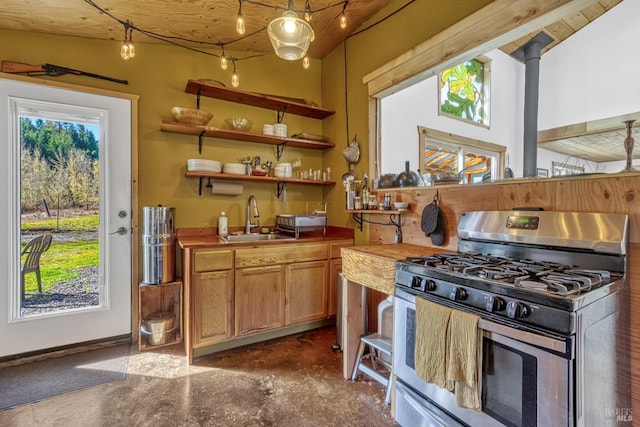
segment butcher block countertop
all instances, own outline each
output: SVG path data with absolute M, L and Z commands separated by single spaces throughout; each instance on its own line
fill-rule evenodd
M 388 244 L 366 245 L 341 248 L 342 260 L 342 272 L 346 279 L 387 294 L 394 294 L 396 262 L 410 256 L 430 255 L 445 251 L 440 248 L 432 248 L 413 244 L 402 243 L 398 244 Z

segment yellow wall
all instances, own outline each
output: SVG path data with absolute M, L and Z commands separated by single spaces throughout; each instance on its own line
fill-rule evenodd
M 271 160 L 275 163 L 275 146 L 206 138 L 200 157 L 196 137 L 161 132 L 161 119 L 170 119 L 170 108 L 176 105 L 195 106 L 195 96 L 183 92 L 188 79 L 217 79 L 230 86 L 231 67 L 226 71 L 220 70 L 218 58 L 166 45 L 137 43 L 137 56 L 126 62 L 119 57 L 120 42 L 46 35 L 0 29 L 0 59 L 35 64 L 49 63 L 128 80 L 126 85 L 85 77 L 67 75 L 49 79 L 81 85 L 131 93 L 139 95 L 139 207 L 161 205 L 176 207 L 176 227 L 198 227 L 217 226 L 216 219 L 220 211 L 226 211 L 229 218 L 229 226 L 240 226 L 244 221 L 247 196 L 254 193 L 258 197 L 262 224 L 274 225 L 276 215 L 284 210 L 282 201 L 276 197 L 276 184 L 244 182 L 244 194 L 240 196 L 198 196 L 198 178 L 185 178 L 187 158 L 207 158 L 236 163 L 243 156 L 260 156 L 263 161 Z M 273 55 L 237 62 L 241 85 L 239 89 L 309 99 L 322 105 L 321 92 L 321 61 L 314 60 L 310 69 L 304 70 L 299 61 L 294 63 L 278 59 Z M 202 97 L 200 107 L 215 114 L 209 125 L 223 127 L 225 118 L 242 115 L 253 119 L 253 131 L 261 131 L 262 123 L 276 123 L 276 112 Z M 322 201 L 322 187 L 289 185 L 287 195 L 288 211 L 305 212 L 305 201 Z M 303 167 L 317 169 L 323 168 L 321 151 L 286 148 L 282 161 L 302 158 Z M 284 122 L 288 124 L 290 133 L 305 131 L 317 134 L 322 134 L 322 121 L 285 114 Z M 245 53 L 228 51 L 227 55 L 241 57 Z
M 119 57 L 120 41 L 97 40 L 0 29 L 0 59 L 35 64 L 49 63 L 128 80 L 128 86 L 91 78 L 67 75 L 51 79 L 75 84 L 125 92 L 139 95 L 139 207 L 160 205 L 176 207 L 176 227 L 199 227 L 216 226 L 217 215 L 224 210 L 229 215 L 229 227 L 240 226 L 245 222 L 245 208 L 248 195 L 253 193 L 258 198 L 263 224 L 273 225 L 277 214 L 285 212 L 305 212 L 307 202 L 329 201 L 329 224 L 353 227 L 355 222 L 344 212 L 344 188 L 340 180 L 348 165 L 340 152 L 356 133 L 361 147 L 361 158 L 356 167 L 356 176 L 361 177 L 368 163 L 368 98 L 361 77 L 486 4 L 489 0 L 457 1 L 442 2 L 417 1 L 381 24 L 352 37 L 346 43 L 349 128 L 350 137 L 346 133 L 343 45 L 339 46 L 322 60 L 313 60 L 311 68 L 305 71 L 299 62 L 284 61 L 271 54 L 237 63 L 243 90 L 309 99 L 328 109 L 336 109 L 336 114 L 322 121 L 285 115 L 290 134 L 302 131 L 330 136 L 336 149 L 321 151 L 286 148 L 283 162 L 300 158 L 304 168 L 321 169 L 332 167 L 335 187 L 288 185 L 286 206 L 276 196 L 275 184 L 244 182 L 244 194 L 240 196 L 197 196 L 198 179 L 184 177 L 187 159 L 200 157 L 234 162 L 245 156 L 259 155 L 263 161 L 275 159 L 273 146 L 232 141 L 206 139 L 202 155 L 198 155 L 196 137 L 160 132 L 161 119 L 170 117 L 170 108 L 175 105 L 195 106 L 195 96 L 183 93 L 187 79 L 215 79 L 230 85 L 231 70 L 220 70 L 218 58 L 171 46 L 136 42 L 137 57 L 126 62 Z M 222 126 L 224 118 L 240 115 L 254 119 L 254 131 L 260 131 L 263 123 L 276 122 L 275 112 L 207 98 L 203 98 L 200 107 L 214 113 L 211 125 Z M 369 23 L 375 22 L 407 2 L 394 1 Z M 226 52 L 231 56 L 243 57 L 243 52 Z M 367 242 L 366 236 L 359 232 L 358 240 Z

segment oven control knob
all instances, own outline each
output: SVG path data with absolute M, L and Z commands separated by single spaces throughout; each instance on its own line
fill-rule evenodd
M 436 283 L 432 280 L 426 279 L 424 285 L 424 291 L 429 291 L 431 292 L 436 290 Z
M 529 310 L 526 305 L 519 302 L 512 301 L 507 304 L 507 316 L 512 319 L 523 318 L 529 314 Z
M 453 287 L 449 295 L 449 299 L 453 301 L 463 300 L 467 298 L 467 293 L 465 289 L 457 287 Z
M 500 311 L 504 310 L 506 305 L 505 301 L 501 298 L 493 296 L 487 296 L 486 299 L 485 303 L 485 307 L 487 311 L 492 312 Z
M 411 288 L 414 288 L 421 289 L 423 285 L 423 278 L 418 276 L 414 276 L 412 277 Z

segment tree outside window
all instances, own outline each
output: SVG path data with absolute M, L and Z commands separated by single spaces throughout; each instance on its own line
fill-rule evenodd
M 476 58 L 445 70 L 439 75 L 439 111 L 441 115 L 445 115 L 460 119 L 489 128 L 489 102 L 490 60 L 486 58 Z

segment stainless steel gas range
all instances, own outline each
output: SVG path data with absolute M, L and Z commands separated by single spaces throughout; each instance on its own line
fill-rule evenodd
M 629 414 L 628 343 L 619 337 L 628 322 L 625 294 L 627 264 L 628 220 L 627 215 L 516 210 L 512 211 L 477 211 L 462 214 L 457 229 L 459 239 L 458 252 L 411 258 L 397 263 L 395 296 L 393 365 L 396 378 L 395 399 L 397 421 L 403 426 L 620 426 L 620 415 Z M 415 371 L 416 327 L 416 298 L 423 298 L 435 303 L 479 316 L 478 326 L 482 334 L 482 362 L 478 373 L 482 380 L 480 412 L 456 406 L 453 393 L 420 379 Z

